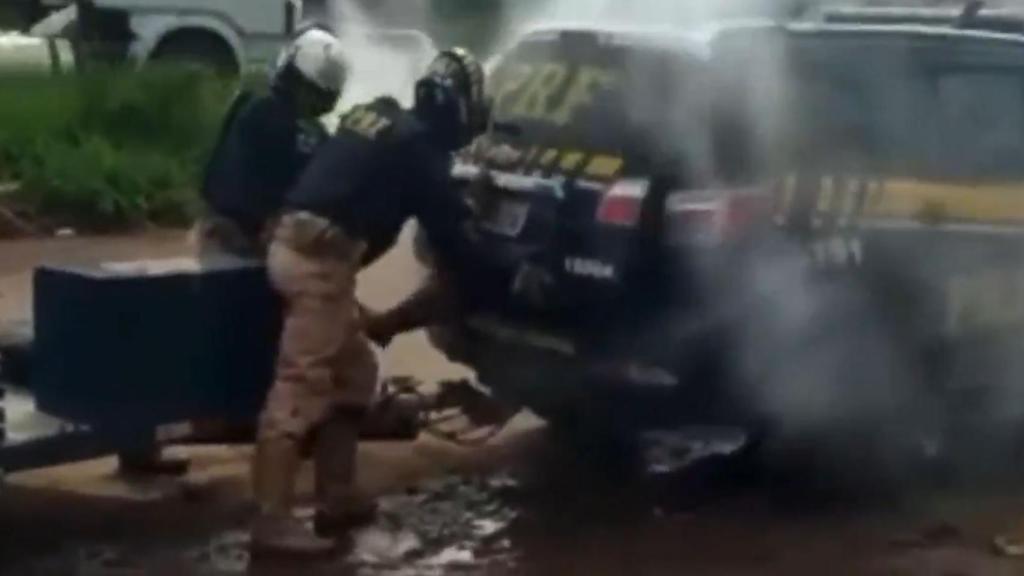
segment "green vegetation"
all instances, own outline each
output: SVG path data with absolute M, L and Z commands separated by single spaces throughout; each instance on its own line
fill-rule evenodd
M 127 69 L 89 70 L 61 77 L 0 75 L 0 205 L 49 223 L 95 230 L 107 230 L 148 223 L 175 225 L 189 223 L 197 208 L 196 188 L 234 86 L 195 70 L 167 69 Z M 438 0 L 432 9 L 431 30 L 443 45 L 463 43 L 485 52 L 498 34 L 512 0 Z M 17 14 L 2 1 L 1 16 L 9 23 Z M 3 184 L 10 181 L 21 183 L 12 193 Z
M 25 76 L 0 78 L 0 181 L 13 180 L 21 182 L 20 188 L 5 200 L 43 218 L 93 229 L 106 229 L 149 222 L 166 225 L 184 224 L 192 217 L 196 206 L 196 185 L 234 87 L 195 70 L 97 71 L 59 77 Z

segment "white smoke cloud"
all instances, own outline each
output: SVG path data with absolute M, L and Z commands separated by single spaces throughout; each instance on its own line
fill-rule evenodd
M 940 391 L 943 387 L 983 382 L 989 391 L 974 405 L 972 439 L 962 444 L 970 455 L 978 445 L 997 445 L 1007 440 L 1003 433 L 1024 420 L 1024 361 L 1015 342 L 996 343 L 984 360 L 988 371 L 979 374 L 979 363 L 967 362 L 946 380 L 944 375 L 930 369 L 922 355 L 921 342 L 911 341 L 889 314 L 851 274 L 841 278 L 812 269 L 809 256 L 796 240 L 779 236 L 761 249 L 744 275 L 731 277 L 736 286 L 707 286 L 709 292 L 729 296 L 728 313 L 739 314 L 737 368 L 744 382 L 739 396 L 773 421 L 783 432 L 812 440 L 843 432 L 865 435 L 863 446 L 889 453 L 874 461 L 912 455 L 906 449 L 949 430 L 963 405 Z M 751 17 L 785 17 L 796 3 L 770 0 L 673 1 L 645 0 L 556 0 L 512 11 L 505 42 L 533 26 L 558 22 L 592 24 L 596 27 L 645 26 L 695 28 L 714 20 Z M 761 88 L 782 93 L 791 80 L 784 66 L 751 68 L 762 75 Z M 907 270 L 917 270 L 936 255 L 905 253 L 886 256 L 906 260 L 900 265 Z M 850 465 L 867 465 L 867 454 L 832 454 Z M 830 2 L 824 0 L 802 2 L 809 11 L 826 4 L 896 4 L 883 2 Z M 829 164 L 843 156 L 837 149 L 831 160 L 827 142 L 819 160 Z M 921 2 L 917 5 L 961 7 L 961 2 Z M 994 2 L 989 4 L 1024 9 L 1024 1 Z M 777 109 L 768 104 L 759 113 L 763 116 Z M 1022 266 L 1024 261 L 1007 261 L 1006 267 Z M 962 443 L 966 431 L 953 432 Z M 661 326 L 652 328 L 656 341 Z
M 791 0 L 631 0 L 627 2 L 619 0 L 542 0 L 538 1 L 513 4 L 506 29 L 510 37 L 523 29 L 554 22 L 568 22 L 593 24 L 609 26 L 637 26 L 688 27 L 720 19 L 735 18 L 756 18 L 775 17 L 787 11 Z M 819 3 L 823 0 L 813 0 L 805 4 L 811 5 Z
M 414 84 L 435 54 L 437 48 L 432 39 L 419 28 L 386 28 L 379 25 L 353 1 L 334 0 L 329 5 L 326 17 L 338 34 L 350 67 L 350 77 L 336 113 L 327 123 L 332 124 L 336 121 L 336 116 L 353 105 L 369 101 L 379 96 L 391 96 L 406 106 L 411 106 Z
M 551 2 L 541 3 L 535 14 L 530 15 L 533 19 L 554 20 L 577 20 L 602 23 L 681 25 L 690 24 L 715 18 L 739 16 L 765 16 L 774 12 L 785 3 L 779 0 L 730 0 L 714 1 L 686 0 L 667 2 L 659 0 L 634 0 L 627 2 L 612 0 L 556 0 Z
M 742 397 L 787 429 L 812 436 L 831 427 L 855 424 L 879 430 L 902 424 L 906 431 L 938 430 L 943 412 L 933 401 L 916 394 L 927 385 L 915 350 L 889 331 L 884 312 L 872 307 L 855 286 L 821 281 L 818 273 L 809 268 L 807 253 L 792 241 L 777 237 L 736 285 L 721 291 L 732 296 L 730 304 L 743 311 L 738 362 L 746 382 Z M 781 0 L 555 0 L 521 4 L 512 1 L 499 45 L 512 41 L 526 28 L 558 22 L 590 23 L 599 26 L 645 25 L 691 27 L 722 18 L 777 17 L 786 14 L 795 3 Z M 333 16 L 355 70 L 342 107 L 387 93 L 408 104 L 413 84 L 432 53 L 429 45 L 410 42 L 403 46 L 387 41 L 384 35 L 365 35 L 376 26 L 353 2 L 337 0 Z M 1024 361 L 1007 346 L 995 380 L 998 385 L 988 407 L 1004 407 L 1002 419 L 1019 420 L 1024 416 L 1024 393 L 1019 383 L 1024 380 Z M 759 67 L 754 70 L 768 77 L 761 82 L 770 91 L 787 83 L 784 68 Z M 822 0 L 803 3 L 812 7 L 826 2 Z M 959 6 L 958 2 L 921 2 Z M 999 4 L 1021 7 L 1024 1 Z M 766 103 L 778 100 L 761 98 Z

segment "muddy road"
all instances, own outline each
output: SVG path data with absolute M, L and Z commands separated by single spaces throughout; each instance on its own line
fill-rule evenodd
M 177 481 L 133 481 L 115 477 L 111 458 L 10 476 L 0 489 L 0 574 L 137 575 L 331 574 L 414 574 L 795 575 L 1024 575 L 1024 562 L 997 557 L 990 548 L 991 535 L 1024 518 L 1024 482 L 1006 478 L 968 487 L 924 487 L 901 497 L 852 501 L 801 497 L 802 486 L 783 486 L 721 457 L 708 458 L 673 474 L 627 473 L 601 464 L 595 454 L 572 452 L 551 438 L 540 422 L 526 414 L 490 446 L 460 450 L 428 439 L 412 444 L 366 444 L 360 454 L 362 482 L 382 497 L 383 512 L 377 524 L 355 534 L 348 550 L 333 561 L 313 564 L 249 559 L 245 529 L 248 514 L 247 447 L 177 448 L 193 459 L 193 471 Z M 125 239 L 69 239 L 0 243 L 0 321 L 26 319 L 30 308 L 29 269 L 40 262 L 72 262 L 181 255 L 186 249 L 181 233 L 160 233 Z M 420 334 L 402 337 L 386 354 L 386 371 L 429 378 L 465 373 L 436 355 Z M 405 250 L 368 272 L 361 285 L 368 304 L 382 306 L 401 298 L 420 274 Z M 16 426 L 29 429 L 43 425 L 23 409 Z M 711 430 L 700 433 L 704 447 L 727 444 Z M 300 485 L 308 500 L 310 479 L 307 469 Z

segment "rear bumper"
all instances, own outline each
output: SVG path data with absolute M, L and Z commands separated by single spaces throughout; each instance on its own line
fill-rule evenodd
M 589 402 L 594 399 L 613 397 L 623 410 L 650 414 L 652 423 L 702 422 L 707 423 L 735 419 L 725 414 L 736 408 L 720 406 L 721 380 L 711 376 L 715 365 L 725 358 L 721 327 L 707 323 L 695 324 L 688 330 L 680 331 L 670 345 L 673 353 L 657 355 L 664 361 L 656 361 L 636 355 L 594 355 L 578 348 L 571 338 L 491 318 L 477 316 L 457 326 L 431 329 L 430 341 L 452 360 L 468 365 L 477 371 L 478 378 L 505 400 L 524 405 L 542 414 Z

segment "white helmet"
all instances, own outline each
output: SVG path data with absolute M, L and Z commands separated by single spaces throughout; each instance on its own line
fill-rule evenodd
M 275 82 L 288 75 L 288 71 L 292 70 L 300 76 L 325 91 L 340 94 L 345 86 L 348 74 L 348 65 L 342 51 L 338 38 L 327 30 L 320 28 L 311 28 L 299 34 L 280 54 L 274 72 Z

